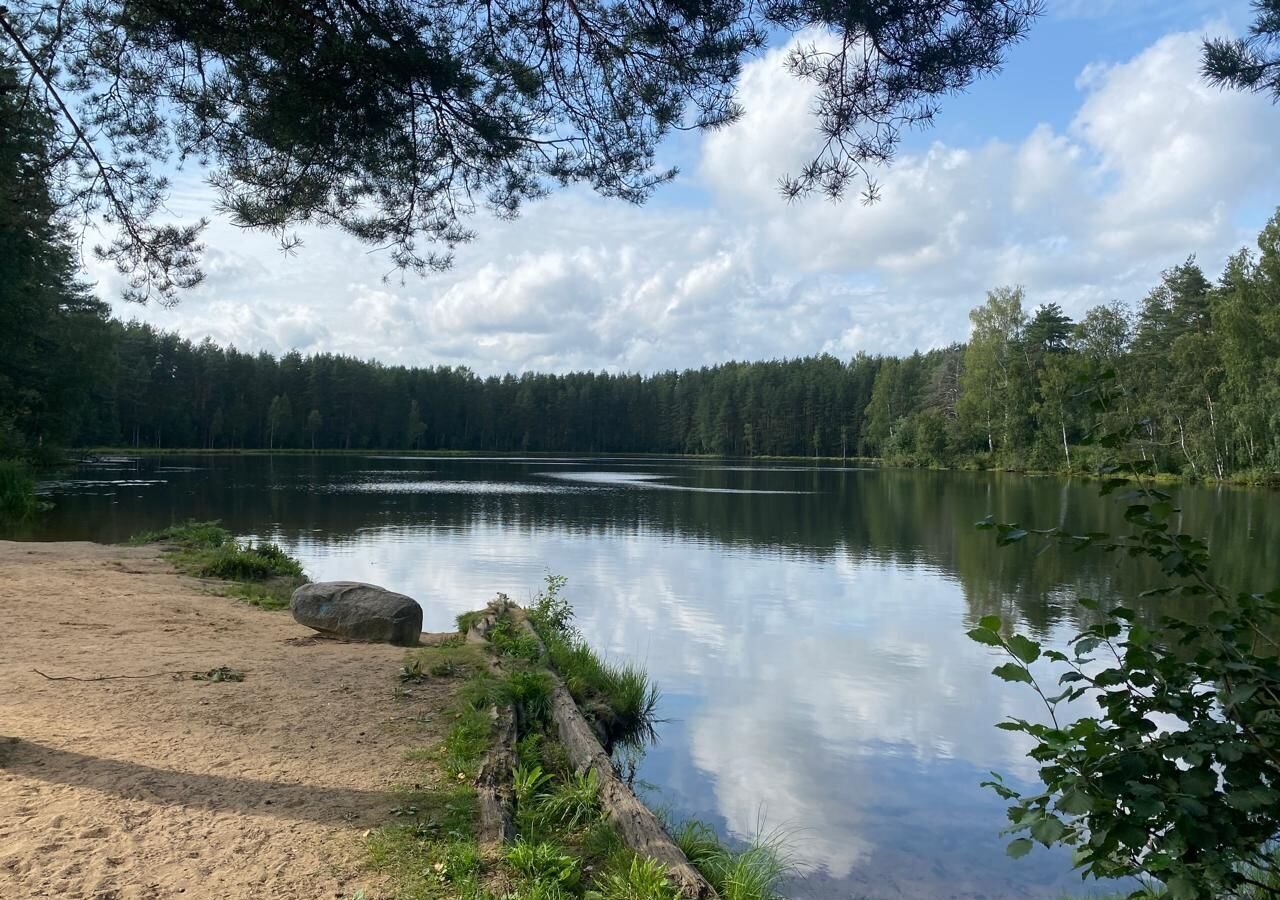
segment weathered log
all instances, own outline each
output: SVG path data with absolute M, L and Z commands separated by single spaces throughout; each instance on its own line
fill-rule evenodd
M 517 726 L 514 710 L 508 705 L 497 705 L 491 711 L 493 741 L 485 755 L 475 781 L 479 810 L 479 842 L 483 845 L 498 846 L 513 838 L 512 811 L 514 798 L 510 779 L 516 763 L 514 747 L 517 739 Z M 488 606 L 484 615 L 466 631 L 465 639 L 472 643 L 487 643 L 485 637 L 505 608 L 496 601 Z M 494 674 L 501 675 L 501 669 L 496 660 L 486 654 L 484 658 L 487 666 Z
M 515 766 L 516 721 L 510 705 L 492 708 L 494 742 L 486 753 L 475 782 L 479 809 L 479 842 L 483 845 L 498 846 L 514 838 L 511 812 L 513 803 L 511 776 Z
M 595 770 L 600 781 L 600 799 L 602 807 L 626 845 L 635 853 L 658 861 L 665 866 L 682 895 L 693 900 L 717 900 L 717 893 L 674 842 L 656 815 L 638 799 L 629 786 L 619 778 L 611 760 L 560 678 L 552 671 L 552 717 L 561 743 L 574 767 L 580 772 Z M 520 608 L 512 607 L 507 610 L 517 625 L 541 643 L 540 639 Z

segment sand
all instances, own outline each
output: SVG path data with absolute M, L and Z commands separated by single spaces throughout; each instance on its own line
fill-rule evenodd
M 350 898 L 358 889 L 378 897 L 378 879 L 362 869 L 365 830 L 387 823 L 395 802 L 390 787 L 427 779 L 422 767 L 404 761 L 405 749 L 437 744 L 447 724 L 448 687 L 415 686 L 411 698 L 394 695 L 404 649 L 317 639 L 285 613 L 262 611 L 233 599 L 209 595 L 207 585 L 175 573 L 155 547 L 131 548 L 70 542 L 41 544 L 0 542 L 0 896 L 8 898 L 253 898 L 259 900 Z M 47 680 L 39 675 L 88 677 L 203 671 L 224 665 L 247 673 L 242 683 L 207 683 L 186 675 L 98 681 Z

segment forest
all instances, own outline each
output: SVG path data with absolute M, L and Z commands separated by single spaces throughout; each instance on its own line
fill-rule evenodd
M 1168 269 L 1148 295 L 1094 307 L 1075 323 L 1055 303 L 1037 305 L 1020 287 L 997 287 L 972 312 L 969 342 L 900 357 L 860 355 L 844 361 L 828 355 L 757 362 L 729 362 L 676 372 L 479 375 L 465 368 L 391 366 L 334 354 L 250 353 L 115 319 L 82 278 L 77 243 L 48 177 L 51 121 L 19 109 L 14 70 L 0 68 L 0 365 L 0 457 L 40 461 L 66 448 L 169 448 L 720 454 L 739 456 L 874 457 L 902 465 L 1083 471 L 1099 456 L 1087 442 L 1108 417 L 1139 423 L 1143 452 L 1161 471 L 1196 479 L 1274 480 L 1280 472 L 1280 212 L 1263 228 L 1255 250 L 1240 249 L 1212 282 L 1193 257 Z M 1114 400 L 1101 412 L 1094 401 L 1101 383 Z
M 875 457 L 906 465 L 1083 471 L 1095 456 L 1087 441 L 1100 422 L 1091 387 L 1108 383 L 1116 407 L 1108 414 L 1141 423 L 1143 445 L 1162 471 L 1193 478 L 1265 480 L 1280 472 L 1280 217 L 1279 212 L 1259 235 L 1257 251 L 1240 250 L 1212 282 L 1193 257 L 1168 269 L 1152 290 L 1133 307 L 1119 301 L 1093 308 L 1075 323 L 1055 303 L 1032 307 L 1022 288 L 996 288 L 972 312 L 969 342 L 901 357 L 860 355 L 845 361 L 828 355 L 761 362 L 739 362 L 645 375 L 586 372 L 482 377 L 465 368 L 392 366 L 331 354 L 255 354 L 107 318 L 103 305 L 68 275 L 65 300 L 25 342 L 30 377 L 3 408 L 3 440 L 11 453 L 40 446 L 243 449 L 436 450 L 712 454 L 743 456 Z

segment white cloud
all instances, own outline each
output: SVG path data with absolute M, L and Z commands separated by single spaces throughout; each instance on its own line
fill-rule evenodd
M 1072 314 L 1114 297 L 1135 300 L 1148 290 L 1162 269 L 1196 251 L 1211 271 L 1261 223 L 1243 219 L 1280 186 L 1273 162 L 1280 154 L 1280 116 L 1264 98 L 1217 91 L 1200 81 L 1197 35 L 1168 34 L 1129 60 L 1092 64 L 1079 77 L 1080 104 L 1064 131 L 1042 123 L 1019 140 L 949 146 L 939 143 L 902 157 L 883 175 L 884 199 L 874 207 L 811 200 L 789 205 L 778 196 L 777 181 L 816 146 L 809 89 L 783 71 L 781 49 L 745 65 L 740 95 L 749 113 L 734 127 L 704 136 L 692 181 L 712 202 L 632 208 L 573 189 L 536 204 L 517 223 L 479 222 L 480 240 L 459 250 L 456 269 L 446 275 L 381 282 L 388 261 L 337 232 L 303 232 L 306 243 L 294 257 L 280 256 L 272 240 L 216 222 L 210 233 L 209 279 L 174 311 L 141 310 L 152 323 L 254 350 L 330 350 L 403 363 L 469 365 L 480 371 L 591 368 L 652 370 L 736 359 L 816 353 L 903 352 L 965 338 L 968 310 L 995 284 L 1023 283 L 1033 302 L 1060 301 Z M 184 210 L 197 194 L 184 184 Z M 108 291 L 115 276 L 96 271 Z

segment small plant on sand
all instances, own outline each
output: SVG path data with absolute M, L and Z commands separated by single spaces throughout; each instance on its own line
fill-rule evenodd
M 422 665 L 421 660 L 415 660 L 402 666 L 398 674 L 399 681 L 402 683 L 417 683 L 422 681 L 425 676 L 421 667 Z
M 227 666 L 221 666 L 202 673 L 197 673 L 192 675 L 193 680 L 219 683 L 222 682 L 242 682 L 245 678 L 245 673 L 232 669 Z

